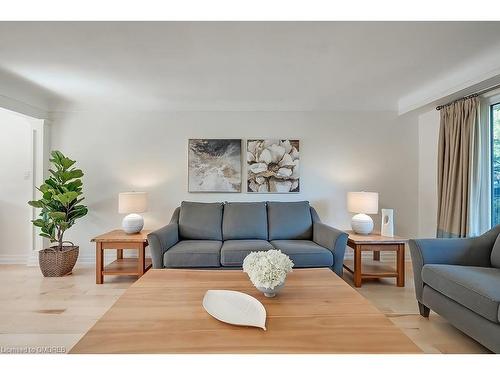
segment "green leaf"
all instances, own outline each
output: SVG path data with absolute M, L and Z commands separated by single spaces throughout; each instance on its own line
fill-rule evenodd
M 61 175 L 62 180 L 66 182 L 66 181 L 70 181 L 70 180 L 82 177 L 84 175 L 82 171 L 79 169 L 73 169 L 73 170 L 62 172 Z
M 79 203 L 85 199 L 83 196 L 82 198 L 80 198 L 75 201 L 75 205 Z M 81 194 L 81 192 L 78 193 Z
M 51 177 L 49 177 L 46 181 L 45 179 L 45 184 L 49 185 L 52 189 L 57 189 L 58 186 L 57 181 L 56 181 Z
M 77 206 L 69 213 L 68 217 L 72 220 L 76 220 L 74 219 L 80 218 L 84 216 L 88 213 L 88 211 L 87 207 L 83 206 Z
M 66 188 L 70 191 L 74 191 L 78 189 L 78 188 L 82 186 L 82 182 L 81 179 L 77 179 L 73 181 L 66 184 Z
M 71 225 L 67 222 L 63 221 L 63 222 L 58 223 L 59 227 L 63 230 L 65 230 L 69 228 L 70 226 Z
M 50 240 L 55 242 L 55 238 L 52 236 L 48 234 L 44 233 L 42 233 L 38 234 L 42 237 L 44 237 L 50 239 Z
M 45 193 L 49 191 L 52 187 L 46 183 L 45 183 L 41 185 L 39 189 L 42 193 Z
M 64 220 L 66 217 L 66 213 L 62 212 L 51 212 L 48 214 L 52 219 L 57 220 Z
M 43 203 L 39 200 L 37 201 L 29 201 L 28 204 L 33 207 L 37 208 L 41 208 L 43 207 Z
M 48 223 L 48 225 L 41 228 L 42 232 L 49 234 L 52 236 L 54 236 L 55 232 L 55 225 L 52 223 Z
M 33 225 L 39 227 L 44 227 L 46 223 L 44 220 L 40 219 L 35 219 L 37 220 L 32 220 Z
M 74 163 L 75 165 L 75 161 L 63 156 L 60 160 L 60 163 L 63 168 L 66 169 L 70 168 Z
M 54 211 L 63 211 L 65 206 L 59 201 L 54 197 L 58 195 L 54 195 L 52 199 L 45 202 L 47 203 L 45 204 L 48 209 Z
M 49 161 L 56 163 L 56 164 L 60 164 L 61 158 L 62 160 L 65 156 L 59 151 L 55 150 L 51 152 L 52 159 Z
M 76 192 L 67 192 L 65 193 L 59 194 L 54 196 L 54 199 L 60 202 L 64 205 L 66 206 L 67 205 L 77 198 L 79 194 Z
M 79 194 L 78 192 L 69 191 L 69 192 L 64 193 L 64 195 L 68 197 L 69 202 L 73 202 L 72 201 L 77 199 Z

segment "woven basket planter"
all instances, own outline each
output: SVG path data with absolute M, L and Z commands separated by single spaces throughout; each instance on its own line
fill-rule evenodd
M 58 250 L 57 246 L 55 246 L 50 248 L 41 250 L 39 252 L 39 266 L 44 277 L 59 277 L 64 276 L 72 272 L 72 270 L 77 260 L 79 252 L 79 246 L 63 246 L 63 250 Z

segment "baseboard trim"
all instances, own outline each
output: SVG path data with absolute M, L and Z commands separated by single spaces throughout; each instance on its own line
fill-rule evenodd
M 23 265 L 32 267 L 33 266 L 38 266 L 38 257 L 29 255 L 0 255 L 0 265 Z M 79 256 L 76 265 L 95 265 L 95 257 L 89 256 Z M 104 259 L 105 264 L 110 263 L 116 259 L 116 256 L 113 256 L 105 256 Z
M 0 255 L 0 264 L 15 264 L 26 265 L 28 262 L 29 255 Z

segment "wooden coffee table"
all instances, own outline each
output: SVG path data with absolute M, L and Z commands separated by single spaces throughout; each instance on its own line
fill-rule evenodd
M 150 230 L 144 230 L 139 233 L 133 234 L 128 234 L 121 230 L 114 230 L 93 238 L 91 241 L 96 243 L 96 284 L 103 284 L 104 275 L 121 275 L 142 276 L 152 265 L 151 259 L 145 257 L 145 249 L 148 245 L 147 236 Z M 116 249 L 116 260 L 108 265 L 104 265 L 104 251 L 107 249 Z M 139 252 L 137 258 L 123 258 L 123 249 L 135 249 Z
M 200 270 L 152 269 L 134 283 L 72 349 L 70 353 L 420 353 L 419 348 L 368 301 L 329 269 L 297 269 L 288 275 L 285 286 L 275 298 L 266 298 L 252 286 L 246 274 L 237 270 Z M 210 316 L 202 307 L 202 298 L 208 289 L 229 289 L 248 293 L 262 302 L 267 310 L 267 331 L 258 328 L 234 326 L 219 321 Z

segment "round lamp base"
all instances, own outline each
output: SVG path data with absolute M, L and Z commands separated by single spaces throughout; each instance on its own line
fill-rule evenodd
M 144 223 L 143 217 L 141 215 L 132 213 L 128 215 L 123 219 L 122 224 L 122 229 L 123 229 L 125 233 L 130 234 L 138 233 L 143 229 Z
M 351 222 L 351 226 L 355 233 L 366 235 L 371 233 L 373 230 L 374 225 L 373 221 L 371 217 L 365 214 L 359 213 L 361 214 L 354 215 Z

